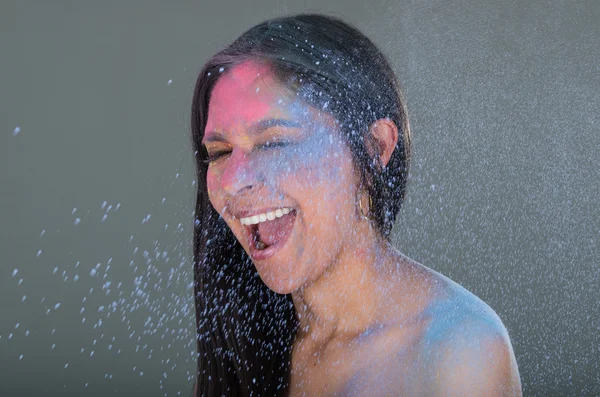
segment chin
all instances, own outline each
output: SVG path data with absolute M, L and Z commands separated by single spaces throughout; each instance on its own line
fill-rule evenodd
M 277 285 L 267 284 L 268 287 L 274 292 L 278 294 L 285 295 L 292 293 L 297 289 L 294 288 L 290 288 L 289 286 L 283 285 Z
M 296 278 L 285 276 L 281 274 L 277 274 L 261 268 L 257 265 L 257 271 L 261 279 L 266 286 L 274 292 L 280 294 L 289 294 L 294 292 L 299 289 L 301 285 L 300 281 Z

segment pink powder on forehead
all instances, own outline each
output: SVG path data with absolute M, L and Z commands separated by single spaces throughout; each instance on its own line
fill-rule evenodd
M 271 78 L 272 69 L 271 66 L 264 62 L 250 61 L 246 61 L 225 72 L 222 79 L 230 79 L 242 87 L 246 87 L 262 76 Z
M 281 95 L 280 91 L 276 92 L 272 89 L 278 87 L 272 75 L 271 68 L 266 64 L 253 61 L 247 61 L 227 71 L 220 77 L 212 91 L 209 106 L 209 118 L 206 128 L 207 132 L 213 129 L 230 129 L 238 123 L 245 125 L 251 124 L 268 116 L 273 104 Z

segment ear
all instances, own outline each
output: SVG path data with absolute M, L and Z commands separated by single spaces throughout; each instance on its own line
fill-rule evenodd
M 367 139 L 367 149 L 370 155 L 374 157 L 378 155 L 381 166 L 385 168 L 389 161 L 398 141 L 398 129 L 395 123 L 388 118 L 380 119 L 374 122 L 369 128 L 369 139 Z

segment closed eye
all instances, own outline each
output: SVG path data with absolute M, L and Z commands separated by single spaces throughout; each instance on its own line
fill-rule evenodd
M 285 141 L 267 141 L 266 143 L 259 145 L 259 149 L 268 149 L 279 148 L 287 146 L 292 143 L 291 142 Z
M 219 151 L 212 153 L 208 153 L 208 158 L 203 161 L 207 164 L 209 164 L 218 160 L 223 157 L 231 153 L 231 151 L 229 150 L 222 150 L 224 151 Z
M 261 150 L 274 149 L 281 148 L 292 144 L 292 142 L 284 141 L 270 141 L 256 146 L 253 151 L 257 150 Z M 217 151 L 213 153 L 208 153 L 208 157 L 204 161 L 205 164 L 209 164 L 214 162 L 230 154 L 232 150 L 223 150 L 221 151 Z

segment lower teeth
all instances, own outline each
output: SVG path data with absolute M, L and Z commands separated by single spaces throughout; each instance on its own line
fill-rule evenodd
M 256 244 L 258 250 L 262 250 L 266 248 L 266 245 L 262 242 L 261 241 L 257 242 L 257 246 Z

